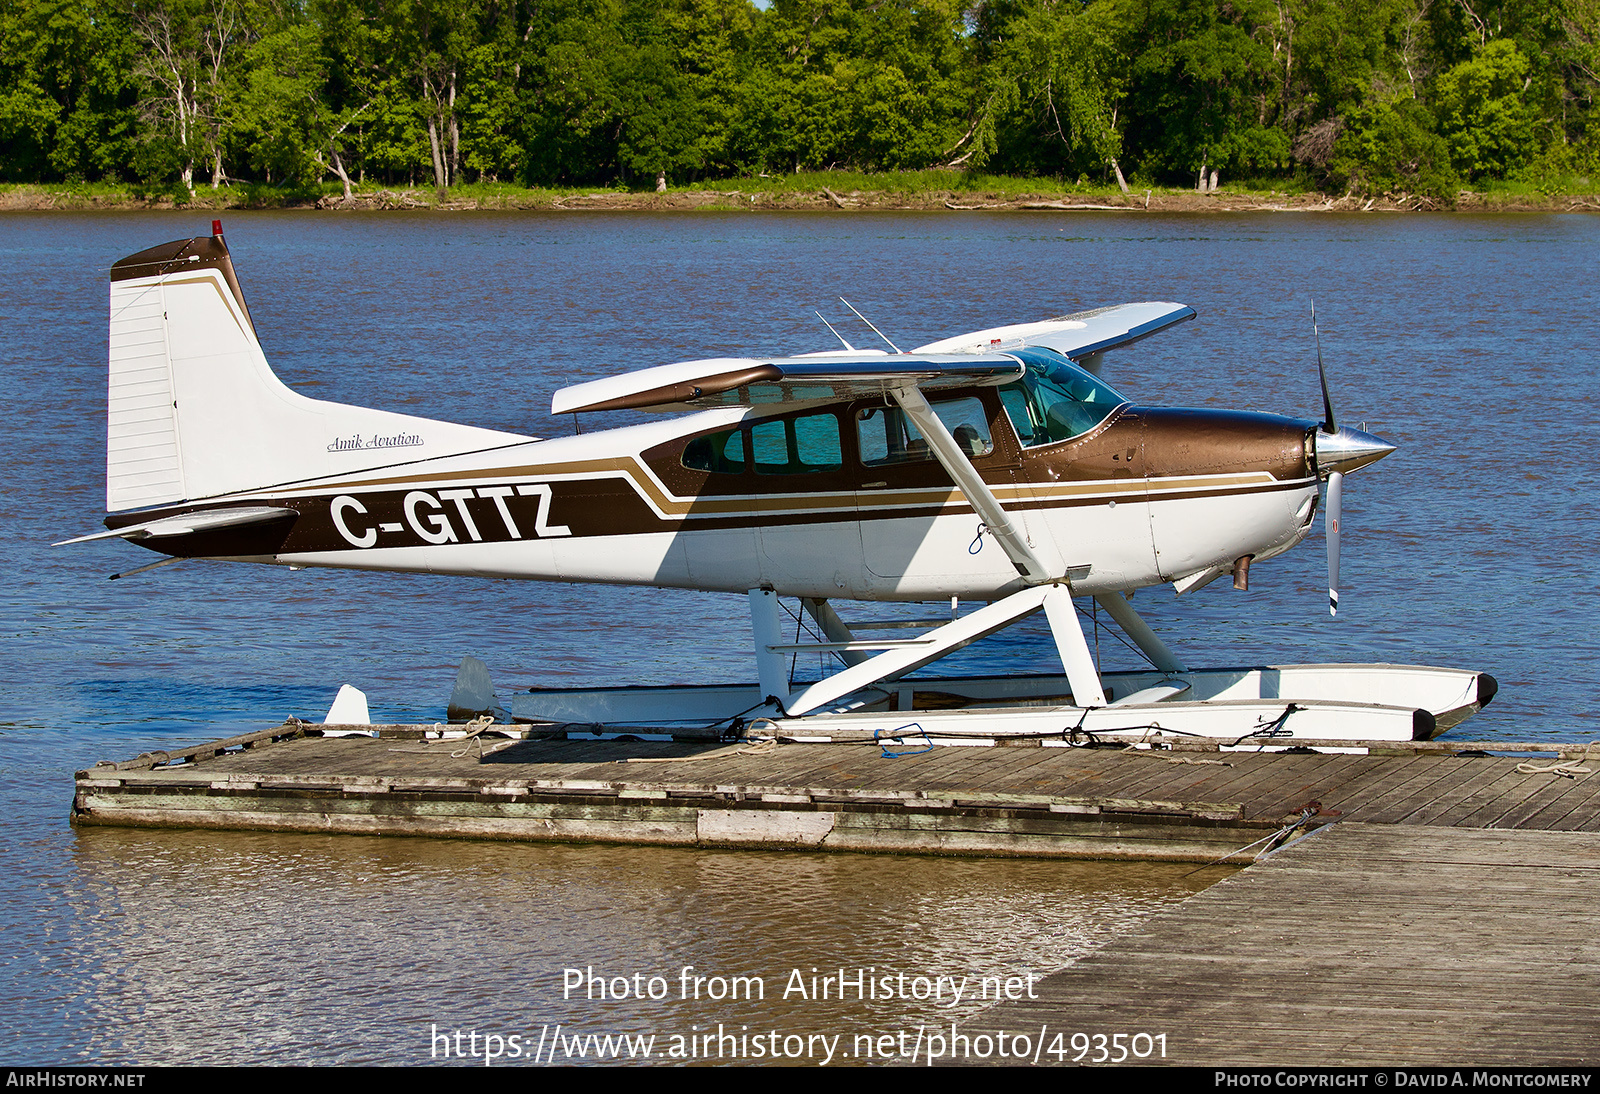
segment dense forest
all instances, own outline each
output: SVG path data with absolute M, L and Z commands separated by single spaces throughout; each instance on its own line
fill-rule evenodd
M 325 179 L 447 189 L 459 181 L 654 187 L 759 173 L 949 167 L 1119 184 L 1210 186 L 1212 179 L 1291 182 L 1358 193 L 1448 194 L 1482 180 L 1556 178 L 1596 172 L 1600 138 L 1594 95 L 1600 76 L 1600 0 L 968 0 L 616 0 L 0 0 L 0 180 L 15 182 L 117 181 L 176 191 L 237 181 L 310 186 Z

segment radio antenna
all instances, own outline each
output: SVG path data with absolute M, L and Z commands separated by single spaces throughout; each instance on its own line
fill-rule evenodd
M 823 317 L 821 316 L 820 311 L 814 311 L 818 318 L 834 335 L 843 345 L 847 350 L 854 351 L 857 349 L 852 345 Z
M 839 297 L 840 301 L 848 308 L 892 348 L 897 354 L 903 352 L 890 340 L 869 320 L 857 309 L 842 297 Z

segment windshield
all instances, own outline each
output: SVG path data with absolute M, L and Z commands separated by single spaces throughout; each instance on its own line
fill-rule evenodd
M 1002 403 L 1024 447 L 1032 447 L 1067 440 L 1092 430 L 1128 400 L 1104 382 L 1053 350 L 1037 347 L 1030 347 L 1011 353 L 1028 366 L 1022 379 L 999 390 Z

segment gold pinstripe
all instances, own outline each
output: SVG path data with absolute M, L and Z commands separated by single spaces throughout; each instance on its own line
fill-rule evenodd
M 771 515 L 785 513 L 857 511 L 865 501 L 872 508 L 970 508 L 954 486 L 895 490 L 853 490 L 818 493 L 763 494 L 687 498 L 671 495 L 635 457 L 611 457 L 536 466 L 509 467 L 318 484 L 318 492 L 376 488 L 472 480 L 538 479 L 544 481 L 570 481 L 574 476 L 624 479 L 665 518 L 685 519 Z M 1104 497 L 1111 501 L 1128 495 L 1155 500 L 1201 491 L 1248 492 L 1299 485 L 1301 480 L 1279 480 L 1267 471 L 1249 473 L 1174 477 L 1149 480 L 1139 478 L 1063 483 L 990 484 L 997 499 L 1039 509 L 1077 499 Z

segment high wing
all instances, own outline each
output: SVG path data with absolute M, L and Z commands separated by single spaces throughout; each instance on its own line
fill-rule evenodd
M 719 358 L 665 365 L 567 387 L 553 393 L 552 413 L 624 409 L 667 409 L 765 405 L 833 399 L 850 399 L 882 393 L 907 382 L 926 390 L 1004 384 L 1020 378 L 1024 366 L 1014 358 L 1001 355 L 895 354 L 856 350 L 773 358 Z
M 846 350 L 772 358 L 716 358 L 659 366 L 562 388 L 552 397 L 552 413 L 629 409 L 676 409 L 768 405 L 877 395 L 909 383 L 925 391 L 1009 383 L 1021 377 L 1023 366 L 1006 351 L 1032 346 L 1046 347 L 1095 367 L 1100 353 L 1137 341 L 1196 315 L 1193 309 L 1176 303 L 1146 302 L 1087 311 L 1040 322 L 999 327 L 956 336 L 899 355 L 869 350 Z
M 1082 312 L 1034 323 L 1009 325 L 956 336 L 919 347 L 913 352 L 928 354 L 991 354 L 1024 347 L 1045 347 L 1079 361 L 1140 340 L 1177 323 L 1195 318 L 1196 312 L 1188 306 L 1169 302 L 1145 302 L 1126 304 Z

